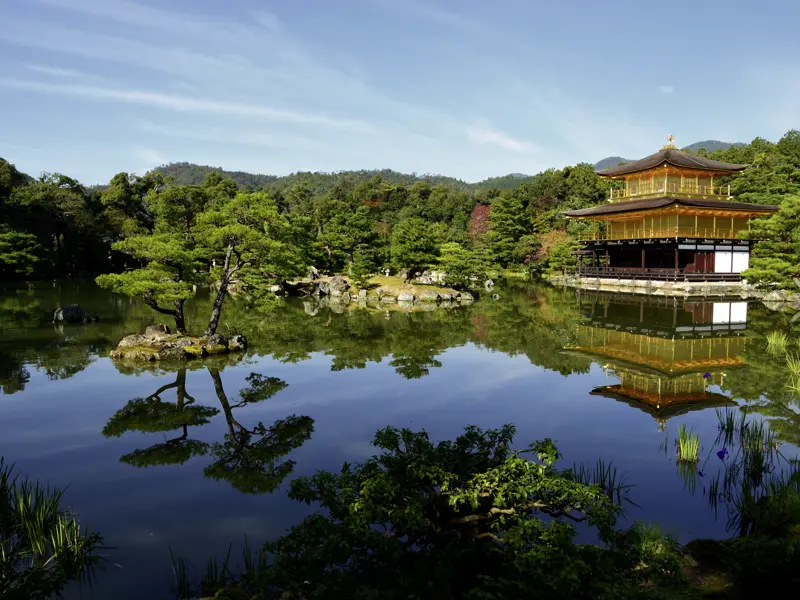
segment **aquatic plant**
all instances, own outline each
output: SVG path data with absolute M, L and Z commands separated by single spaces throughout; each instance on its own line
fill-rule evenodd
M 786 365 L 789 375 L 789 382 L 788 387 L 797 390 L 800 386 L 800 356 L 790 353 L 786 353 Z
M 789 338 L 784 332 L 773 331 L 768 333 L 766 337 L 768 352 L 774 356 L 785 354 L 787 352 L 789 344 Z
M 698 456 L 700 446 L 698 434 L 692 430 L 688 430 L 685 425 L 680 425 L 678 429 L 678 437 L 677 441 L 678 457 L 678 462 L 696 463 L 700 460 Z
M 573 465 L 573 471 L 577 481 L 587 484 L 596 485 L 614 502 L 620 505 L 624 503 L 635 504 L 629 497 L 628 493 L 633 486 L 626 483 L 624 478 L 612 463 L 606 463 L 603 459 L 599 459 L 593 468 L 585 465 Z
M 60 594 L 71 581 L 90 582 L 93 571 L 100 559 L 96 553 L 102 542 L 100 535 L 80 526 L 74 515 L 61 507 L 63 491 L 26 479 L 20 479 L 13 471 L 13 465 L 7 465 L 0 456 L 0 595 L 4 598 L 45 598 Z
M 719 423 L 719 434 L 715 443 L 717 457 L 721 459 L 722 471 L 710 482 L 708 490 L 710 504 L 716 511 L 721 503 L 728 507 L 728 527 L 742 535 L 757 533 L 786 536 L 800 534 L 800 471 L 797 464 L 786 459 L 780 452 L 776 434 L 761 420 L 748 419 L 746 412 L 737 413 L 727 410 L 717 412 Z

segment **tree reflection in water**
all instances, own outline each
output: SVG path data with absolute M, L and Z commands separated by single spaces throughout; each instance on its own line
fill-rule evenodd
M 211 418 L 219 413 L 219 409 L 195 404 L 195 400 L 186 390 L 186 369 L 182 369 L 177 372 L 175 381 L 161 387 L 148 397 L 133 399 L 113 415 L 103 429 L 103 435 L 107 437 L 119 437 L 129 431 L 137 431 L 145 433 L 180 431 L 180 435 L 144 449 L 134 451 L 121 457 L 121 461 L 136 467 L 145 467 L 170 464 L 183 464 L 193 456 L 207 454 L 208 444 L 202 441 L 189 439 L 188 428 L 200 426 L 209 423 Z M 161 395 L 171 389 L 175 389 L 176 399 L 175 403 L 162 400 Z
M 148 397 L 132 399 L 111 417 L 103 429 L 103 435 L 107 437 L 119 437 L 128 432 L 157 433 L 178 432 L 176 436 L 143 449 L 138 449 L 121 457 L 121 461 L 136 467 L 144 467 L 184 463 L 194 456 L 212 455 L 213 462 L 204 469 L 204 476 L 218 480 L 226 480 L 236 489 L 244 493 L 257 494 L 272 492 L 293 470 L 296 461 L 283 458 L 291 451 L 299 447 L 310 438 L 313 431 L 313 418 L 291 415 L 268 426 L 260 422 L 249 428 L 233 416 L 236 409 L 268 399 L 287 387 L 287 383 L 277 378 L 251 373 L 247 378 L 248 386 L 240 391 L 240 400 L 234 404 L 230 402 L 224 389 L 219 366 L 209 364 L 208 368 L 221 408 L 199 405 L 186 389 L 186 368 L 178 369 L 174 382 L 162 386 Z M 223 441 L 210 443 L 189 437 L 189 428 L 207 425 L 220 411 L 224 415 L 228 429 Z M 175 390 L 175 402 L 164 401 L 162 395 L 171 390 Z
M 233 413 L 235 409 L 269 399 L 289 385 L 276 377 L 266 377 L 252 372 L 247 379 L 249 386 L 240 392 L 241 401 L 231 406 L 225 393 L 219 371 L 214 368 L 209 368 L 217 396 L 221 404 L 228 428 L 224 442 L 213 444 L 211 452 L 216 461 L 204 469 L 205 477 L 227 480 L 236 489 L 243 493 L 258 494 L 271 492 L 292 472 L 295 462 L 291 460 L 282 460 L 285 455 L 309 439 L 313 431 L 313 421 L 310 417 L 293 415 L 277 421 L 269 428 L 260 422 L 249 429 L 235 419 Z

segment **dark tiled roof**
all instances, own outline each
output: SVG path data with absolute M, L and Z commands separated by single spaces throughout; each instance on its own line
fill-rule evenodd
M 631 163 L 597 172 L 600 176 L 610 177 L 634 173 L 654 168 L 666 163 L 679 167 L 727 173 L 736 172 L 745 169 L 747 165 L 721 162 L 691 154 L 672 148 L 664 148 L 652 155 Z
M 717 208 L 727 210 L 734 210 L 770 213 L 778 210 L 779 206 L 736 202 L 728 200 L 708 199 L 694 199 L 667 197 L 658 198 L 626 201 L 606 204 L 579 210 L 569 211 L 562 213 L 568 217 L 584 217 L 628 212 L 658 208 L 676 204 L 705 208 Z

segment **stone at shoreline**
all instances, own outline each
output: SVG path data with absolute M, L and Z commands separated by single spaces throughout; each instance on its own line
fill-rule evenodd
M 454 298 L 454 297 L 453 293 L 449 292 L 441 292 L 439 295 L 442 301 L 447 302 L 451 302 Z
M 425 290 L 419 295 L 419 300 L 424 303 L 435 303 L 439 301 L 440 297 L 439 293 L 433 290 Z
M 415 298 L 413 293 L 405 291 L 398 293 L 397 300 L 399 302 L 413 302 Z
M 368 291 L 365 289 L 360 289 L 358 295 L 359 300 L 364 299 L 366 299 L 368 295 Z
M 394 296 L 386 294 L 380 296 L 380 302 L 383 303 L 393 303 L 397 302 L 398 299 Z
M 110 352 L 110 358 L 117 360 L 150 362 L 159 361 L 177 361 L 242 351 L 246 349 L 247 341 L 245 337 L 241 335 L 224 336 L 220 334 L 204 337 L 185 336 L 178 334 L 169 333 L 169 327 L 154 325 L 147 328 L 144 334 L 135 334 L 127 336 L 120 341 L 116 349 Z
M 462 303 L 470 303 L 474 301 L 474 297 L 469 292 L 463 291 L 458 293 L 458 300 Z
M 58 308 L 54 313 L 53 320 L 54 322 L 75 323 L 83 323 L 84 311 L 79 305 L 75 304 L 67 305 Z
M 316 294 L 323 296 L 330 294 L 330 286 L 328 282 L 324 281 L 320 281 L 315 291 Z
M 352 296 L 351 298 L 351 294 L 347 291 L 343 291 L 339 297 L 342 303 L 347 303 L 351 302 Z
M 331 296 L 341 296 L 349 288 L 349 284 L 347 282 L 343 277 L 339 276 L 335 276 L 330 279 L 328 285 Z

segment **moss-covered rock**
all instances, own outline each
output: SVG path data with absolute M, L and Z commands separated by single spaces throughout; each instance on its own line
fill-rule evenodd
M 185 336 L 178 334 L 172 334 L 166 331 L 148 328 L 145 334 L 135 334 L 122 339 L 115 350 L 110 353 L 110 357 L 115 360 L 129 362 L 179 361 L 190 359 L 207 357 L 243 351 L 247 346 L 246 337 L 239 335 L 226 337 L 218 334 L 208 337 Z

